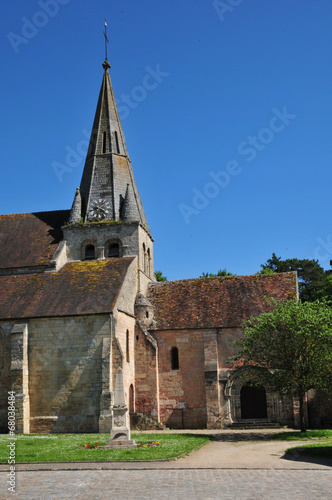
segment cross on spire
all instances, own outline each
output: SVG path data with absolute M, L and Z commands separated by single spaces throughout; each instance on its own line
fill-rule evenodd
M 105 61 L 107 61 L 107 45 L 109 42 L 107 36 L 107 20 L 105 17 L 105 31 L 103 32 L 105 39 Z

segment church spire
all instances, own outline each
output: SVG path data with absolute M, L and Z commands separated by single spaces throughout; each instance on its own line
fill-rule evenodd
M 131 207 L 129 214 L 135 214 L 135 220 L 139 222 L 149 231 L 142 203 L 136 185 L 120 119 L 109 73 L 110 65 L 108 61 L 106 51 L 106 58 L 103 64 L 104 73 L 86 160 L 80 188 L 81 193 L 83 217 L 85 222 L 100 221 L 117 221 L 121 220 L 126 194 L 130 193 L 130 203 Z M 105 39 L 107 51 L 107 36 L 105 27 Z M 126 210 L 126 218 L 128 221 L 128 210 Z

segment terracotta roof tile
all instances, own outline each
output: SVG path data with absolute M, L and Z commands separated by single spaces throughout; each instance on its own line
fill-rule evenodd
M 278 300 L 297 297 L 297 277 L 295 272 L 279 274 L 207 278 L 203 278 L 168 282 L 154 283 L 149 286 L 149 298 L 155 309 L 156 328 L 162 330 L 168 329 L 228 327 L 241 326 L 244 320 L 252 316 L 258 315 L 269 307 L 264 299 L 266 297 L 272 297 Z
M 37 273 L 9 276 L 0 276 L 0 319 L 41 317 L 72 316 L 88 314 L 109 313 L 113 308 L 127 272 L 129 266 L 134 258 L 125 258 L 69 263 L 57 272 Z
M 7 215 L 0 215 L 0 269 L 16 268 L 21 267 L 33 267 L 48 266 L 58 244 L 62 238 L 62 232 L 61 227 L 69 217 L 69 211 L 53 211 L 47 212 Z

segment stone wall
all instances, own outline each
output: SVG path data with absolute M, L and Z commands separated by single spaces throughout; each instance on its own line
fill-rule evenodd
M 129 407 L 129 389 L 132 384 L 134 388 L 135 386 L 135 318 L 132 316 L 123 312 L 118 311 L 116 314 L 116 334 L 117 342 L 114 351 L 112 367 L 112 386 L 114 389 L 115 385 L 116 371 L 119 366 L 121 366 L 123 370 L 123 377 L 126 396 L 126 402 Z M 129 349 L 127 352 L 127 332 L 128 330 Z M 120 345 L 121 356 L 117 353 Z
M 30 409 L 28 379 L 29 372 L 28 357 L 28 323 L 16 323 L 12 321 L 0 323 L 0 425 L 0 433 L 4 433 L 8 432 L 8 392 L 12 390 L 15 394 L 15 433 L 29 433 L 29 423 Z
M 14 325 L 14 322 L 0 322 L 0 396 L 0 433 L 4 433 L 8 432 L 8 393 L 11 389 L 11 331 Z
M 141 226 L 138 228 L 139 246 L 139 291 L 146 295 L 149 283 L 155 280 L 154 275 L 154 265 L 153 244 L 153 240 L 146 230 Z
M 156 345 L 154 346 L 138 324 L 135 328 L 135 411 L 141 413 L 159 420 L 159 390 L 158 367 L 158 355 Z
M 137 256 L 139 253 L 138 223 L 115 222 L 105 223 L 78 224 L 78 225 L 67 226 L 63 228 L 64 234 L 64 239 L 66 240 L 68 261 L 74 261 L 81 260 L 84 256 L 82 246 L 83 242 L 92 242 L 96 243 L 97 251 L 97 257 L 102 258 L 107 257 L 107 244 L 112 241 L 120 243 L 120 256 Z
M 197 330 L 171 330 L 160 332 L 154 332 L 158 345 L 159 354 L 158 356 L 159 370 L 160 404 L 160 421 L 170 427 L 179 428 L 202 428 L 206 427 L 206 398 L 204 368 L 205 359 L 204 356 L 204 332 Z M 171 363 L 171 351 L 172 347 L 178 347 L 179 363 L 179 370 L 172 370 Z M 178 403 L 185 403 L 185 409 L 178 408 Z
M 134 314 L 134 303 L 138 288 L 137 279 L 137 272 L 138 258 L 135 258 L 128 268 L 125 279 L 123 282 L 116 301 L 115 309 L 129 314 L 133 316 Z
M 30 415 L 29 385 L 28 342 L 28 323 L 19 323 L 14 325 L 11 331 L 11 389 L 15 394 L 15 411 L 16 415 L 15 424 L 17 433 L 29 433 Z
M 118 243 L 120 250 L 120 257 L 137 256 L 136 267 L 138 273 L 136 277 L 137 283 L 131 290 L 136 294 L 139 290 L 146 294 L 148 285 L 154 279 L 153 248 L 153 240 L 149 234 L 139 223 L 121 222 L 115 222 L 113 223 L 105 223 L 81 224 L 64 227 L 64 237 L 68 261 L 78 261 L 84 259 L 86 244 L 93 244 L 96 249 L 96 258 L 101 259 L 108 257 L 108 247 L 110 243 Z M 62 253 L 62 259 L 59 260 L 59 265 L 65 264 Z
M 243 336 L 243 332 L 242 328 L 238 327 L 232 328 L 224 328 L 218 329 L 218 351 L 219 367 L 221 370 L 228 369 L 232 368 L 234 364 L 230 362 L 229 358 L 235 355 L 238 349 L 234 344 L 234 341 L 239 340 Z
M 30 421 L 30 432 L 98 432 L 98 424 L 100 412 L 102 384 L 103 339 L 110 339 L 110 324 L 108 315 L 94 315 L 80 317 L 31 320 L 29 326 L 29 363 Z
M 316 427 L 332 428 L 332 394 L 330 393 L 328 394 L 321 391 L 317 391 L 317 407 L 319 415 L 319 425 Z
M 158 344 L 158 359 L 160 410 L 160 421 L 170 427 L 177 428 L 218 428 L 242 420 L 241 413 L 241 387 L 253 378 L 243 373 L 244 369 L 234 369 L 233 363 L 229 362 L 229 357 L 235 354 L 236 348 L 233 342 L 242 336 L 242 328 L 226 328 L 228 329 L 177 330 L 153 331 Z M 286 398 L 282 399 L 275 393 L 266 391 L 267 420 L 286 425 L 293 425 L 292 401 Z M 178 349 L 179 361 L 179 369 L 172 369 L 171 360 L 171 350 L 174 346 Z M 142 369 L 141 383 L 144 376 L 146 392 L 150 389 L 150 384 L 153 376 L 147 369 L 145 375 Z M 151 359 L 145 359 L 146 366 L 151 366 Z

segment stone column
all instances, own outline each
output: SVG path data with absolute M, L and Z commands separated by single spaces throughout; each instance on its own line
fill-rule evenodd
M 206 402 L 207 422 L 207 427 L 208 429 L 221 427 L 220 414 L 220 396 L 219 379 L 218 360 L 217 337 L 217 332 L 213 331 L 206 331 L 204 334 L 204 357 L 205 361 L 204 365 L 205 383 Z
M 16 424 L 16 433 L 21 433 L 28 434 L 30 431 L 29 425 L 30 417 L 29 390 L 28 346 L 28 324 L 15 324 L 11 332 L 11 390 L 15 392 Z
M 114 404 L 112 410 L 112 419 L 111 440 L 107 442 L 105 446 L 100 448 L 108 449 L 111 448 L 136 448 L 136 444 L 135 441 L 130 439 L 129 416 L 129 412 L 125 400 L 125 395 L 123 377 L 123 372 L 121 367 L 118 367 L 116 374 L 116 379 L 114 399 Z

